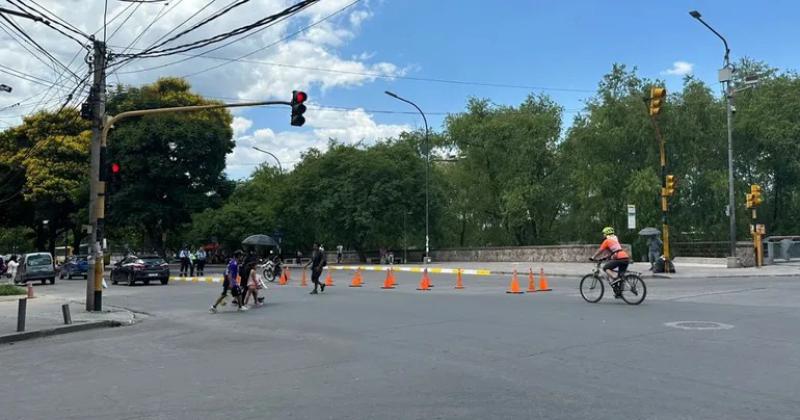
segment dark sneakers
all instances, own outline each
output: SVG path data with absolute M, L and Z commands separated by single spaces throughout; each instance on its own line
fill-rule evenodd
M 317 290 L 315 290 L 317 289 L 313 290 L 309 293 L 312 294 L 318 294 Z
M 320 291 L 323 292 L 324 292 L 326 285 L 323 283 L 321 283 L 320 286 Z

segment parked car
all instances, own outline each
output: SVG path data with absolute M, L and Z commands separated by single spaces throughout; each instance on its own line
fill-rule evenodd
M 44 252 L 32 253 L 24 254 L 20 260 L 17 275 L 15 279 L 15 283 L 25 283 L 40 280 L 44 285 L 49 280 L 50 284 L 54 284 L 56 275 L 53 257 L 50 253 Z
M 87 256 L 73 256 L 68 259 L 61 267 L 60 272 L 60 278 L 63 279 L 66 277 L 67 279 L 71 279 L 75 276 L 81 276 L 84 278 L 88 278 L 88 265 Z
M 163 286 L 168 284 L 170 273 L 169 265 L 165 260 L 158 256 L 144 256 L 140 257 L 134 256 L 129 256 L 114 264 L 110 276 L 112 284 L 125 283 L 132 287 L 137 281 L 147 285 L 153 280 L 159 280 Z

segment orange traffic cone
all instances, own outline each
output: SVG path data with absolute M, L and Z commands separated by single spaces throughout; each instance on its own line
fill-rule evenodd
M 328 271 L 327 278 L 326 276 L 325 283 L 326 287 L 334 286 L 334 284 L 331 271 Z
M 394 289 L 395 287 L 393 283 L 392 273 L 391 270 L 387 270 L 386 277 L 386 278 L 382 287 L 380 288 L 385 289 Z
M 362 282 L 360 270 L 357 270 L 353 278 L 349 287 L 362 287 Z
M 389 274 L 391 278 L 391 284 L 392 286 L 396 286 L 398 285 L 394 272 L 393 268 L 390 268 L 389 273 L 391 274 Z
M 424 291 L 429 291 L 430 289 L 430 279 L 428 275 L 427 268 L 425 268 L 418 288 L 417 289 L 417 290 Z
M 541 268 L 540 271 L 540 278 L 539 289 L 538 291 L 542 292 L 546 291 L 550 291 L 553 289 L 549 288 L 547 278 L 544 272 L 543 268 Z
M 457 273 L 457 280 L 456 284 L 455 289 L 464 289 L 462 274 L 462 270 L 458 268 Z
M 537 291 L 535 285 L 535 276 L 531 269 L 529 269 L 529 279 L 527 293 L 532 293 Z
M 291 273 L 289 267 L 286 267 L 285 271 L 286 273 L 286 278 L 287 284 L 289 280 L 290 282 L 291 277 Z
M 308 283 L 307 282 L 307 278 L 306 271 L 304 270 L 302 270 L 302 276 L 300 286 L 302 287 L 306 287 Z
M 286 285 L 288 282 L 286 271 L 285 270 L 281 272 L 281 273 L 279 281 L 279 285 Z
M 514 294 L 523 294 L 524 292 L 520 289 L 517 272 L 514 270 L 512 278 L 508 289 L 505 293 Z

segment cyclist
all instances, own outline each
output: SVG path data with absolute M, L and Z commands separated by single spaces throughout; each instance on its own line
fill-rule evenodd
M 601 231 L 605 237 L 598 250 L 590 259 L 594 260 L 602 254 L 608 255 L 609 261 L 603 267 L 608 277 L 613 289 L 616 298 L 621 297 L 621 291 L 619 287 L 619 282 L 620 278 L 626 271 L 630 261 L 630 257 L 621 245 L 612 227 L 606 227 Z M 615 273 L 614 269 L 618 271 Z

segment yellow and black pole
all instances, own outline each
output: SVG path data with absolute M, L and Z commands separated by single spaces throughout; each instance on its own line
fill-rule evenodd
M 662 229 L 663 255 L 665 260 L 664 267 L 665 272 L 674 272 L 671 260 L 670 240 L 668 216 L 669 206 L 668 198 L 674 194 L 676 182 L 674 175 L 668 175 L 665 143 L 656 118 L 660 113 L 666 98 L 666 89 L 662 87 L 652 87 L 650 90 L 650 95 L 647 99 L 650 119 L 654 129 L 659 146 L 661 187 L 660 192 L 662 216 Z
M 746 195 L 746 207 L 751 210 L 751 216 L 752 220 L 751 229 L 751 233 L 753 237 L 754 253 L 754 262 L 756 267 L 761 267 L 763 264 L 763 250 L 762 235 L 764 232 L 764 228 L 757 223 L 757 209 L 763 202 L 761 185 L 756 184 L 751 184 L 750 189 L 750 193 Z

